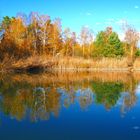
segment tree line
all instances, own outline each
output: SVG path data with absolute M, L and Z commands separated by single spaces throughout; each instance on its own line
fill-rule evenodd
M 86 58 L 113 57 L 119 58 L 125 56 L 129 57 L 132 61 L 136 56 L 140 56 L 140 51 L 138 47 L 139 37 L 139 32 L 134 29 L 133 27 L 126 24 L 123 29 L 125 36 L 124 40 L 122 42 L 117 33 L 113 31 L 112 27 L 108 27 L 104 30 L 99 32 L 98 33 L 95 38 L 93 33 L 91 29 L 84 27 L 81 30 L 80 35 L 77 35 L 76 32 L 71 31 L 69 28 L 62 30 L 61 19 L 57 18 L 53 20 L 47 15 L 41 15 L 35 12 L 31 12 L 29 16 L 20 13 L 15 17 L 9 17 L 7 16 L 3 18 L 0 24 L 0 61 L 3 61 L 5 57 L 17 59 L 21 59 L 29 57 L 35 55 L 44 55 L 52 57 L 62 57 L 60 56 L 67 57 L 82 57 Z

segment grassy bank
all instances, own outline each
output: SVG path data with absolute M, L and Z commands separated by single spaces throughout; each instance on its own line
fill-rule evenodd
M 126 58 L 125 57 L 117 59 L 118 58 L 111 58 L 93 59 L 87 59 L 76 57 L 78 58 L 67 57 L 63 57 L 55 58 L 43 56 L 33 56 L 26 59 L 22 59 L 17 61 L 12 58 L 8 58 L 3 61 L 0 65 L 0 71 L 3 72 L 25 72 L 50 71 L 74 71 L 78 72 L 83 71 L 129 71 L 130 69 L 129 64 L 129 60 Z M 135 70 L 140 70 L 140 58 L 137 58 L 134 63 L 133 68 Z

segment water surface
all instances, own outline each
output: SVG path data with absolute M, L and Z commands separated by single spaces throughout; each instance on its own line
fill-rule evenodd
M 1 75 L 0 78 L 0 140 L 64 140 L 102 140 L 107 139 L 116 140 L 120 139 L 121 140 L 125 139 L 130 140 L 139 140 L 140 138 L 140 74 L 114 73 L 52 73 L 50 74 L 44 73 L 42 74 L 21 74 Z

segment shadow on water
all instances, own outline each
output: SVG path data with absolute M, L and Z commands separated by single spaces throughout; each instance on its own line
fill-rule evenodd
M 58 117 L 60 113 L 61 107 L 68 108 L 74 104 L 78 103 L 82 110 L 86 110 L 89 106 L 102 105 L 104 106 L 106 110 L 112 110 L 116 105 L 120 104 L 120 114 L 124 114 L 126 111 L 130 110 L 136 104 L 137 98 L 135 92 L 139 82 L 140 78 L 139 74 L 135 73 L 134 74 L 124 73 L 101 73 L 103 72 L 97 73 L 74 73 L 43 73 L 33 75 L 31 74 L 23 74 L 19 75 L 17 74 L 5 75 L 1 75 L 0 80 L 0 111 L 4 114 L 13 118 L 17 120 L 23 120 L 28 114 L 30 121 L 35 122 L 39 120 L 49 120 L 52 113 L 54 117 Z

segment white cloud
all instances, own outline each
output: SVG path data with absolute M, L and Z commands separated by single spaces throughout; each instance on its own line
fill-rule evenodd
M 89 12 L 86 13 L 87 16 L 91 16 L 93 14 Z
M 88 16 L 92 16 L 93 14 L 94 13 L 88 12 L 82 13 L 81 11 L 80 15 Z
M 115 22 L 117 25 L 121 25 L 126 24 L 126 20 L 122 19 L 118 20 Z
M 103 23 L 99 22 L 96 22 L 96 25 L 101 25 Z
M 139 9 L 139 6 L 137 5 L 134 6 L 135 9 Z
M 86 25 L 83 27 L 88 28 L 89 28 L 89 25 Z

